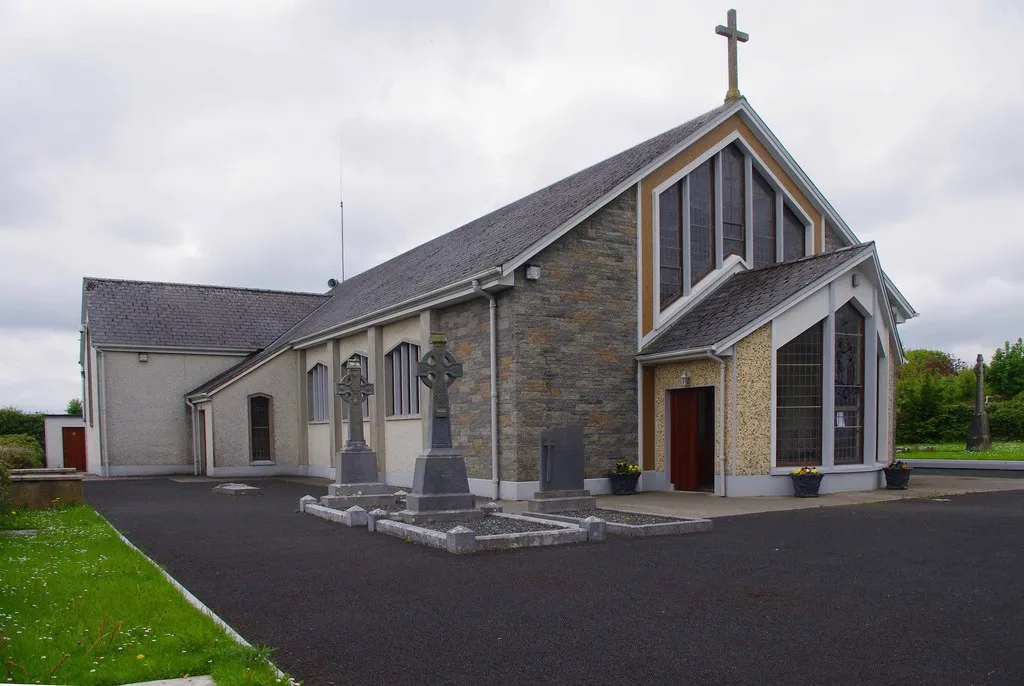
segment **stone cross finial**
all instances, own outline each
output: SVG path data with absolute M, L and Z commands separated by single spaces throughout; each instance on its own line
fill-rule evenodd
M 715 28 L 716 34 L 728 37 L 728 52 L 729 86 L 724 102 L 730 102 L 741 98 L 738 85 L 737 43 L 749 41 L 749 34 L 737 30 L 736 9 L 729 9 L 727 15 L 727 26 L 719 25 Z
M 447 337 L 441 333 L 431 333 L 431 348 L 418 363 L 416 375 L 431 392 L 430 408 L 431 414 L 431 422 L 429 426 L 430 449 L 452 449 L 448 388 L 455 380 L 463 375 L 463 366 L 447 349 Z
M 363 421 L 362 404 L 366 397 L 374 393 L 374 386 L 363 378 L 359 359 L 353 358 L 348 360 L 345 367 L 348 372 L 338 381 L 336 393 L 343 401 L 349 405 L 349 434 L 346 446 L 365 446 L 365 440 L 363 430 Z

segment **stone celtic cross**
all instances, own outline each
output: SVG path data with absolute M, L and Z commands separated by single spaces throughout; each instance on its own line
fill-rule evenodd
M 731 102 L 741 97 L 738 87 L 737 43 L 749 41 L 749 34 L 737 30 L 736 9 L 729 9 L 727 15 L 727 26 L 718 25 L 715 30 L 717 35 L 725 36 L 728 40 L 728 53 L 729 87 L 724 102 Z
M 456 379 L 463 375 L 463 365 L 446 349 L 447 339 L 443 333 L 431 333 L 431 348 L 418 363 L 416 375 L 431 392 L 430 406 L 431 414 L 431 422 L 429 428 L 431 449 L 451 449 L 452 445 L 448 389 Z
M 365 440 L 363 430 L 363 421 L 362 404 L 366 398 L 374 393 L 374 386 L 362 376 L 359 359 L 353 358 L 348 360 L 345 367 L 347 372 L 338 382 L 336 393 L 349 407 L 349 434 L 346 446 L 365 446 Z
M 983 356 L 979 354 L 976 360 L 975 370 L 976 374 L 975 405 L 975 413 L 980 414 L 985 410 L 984 395 L 984 367 Z

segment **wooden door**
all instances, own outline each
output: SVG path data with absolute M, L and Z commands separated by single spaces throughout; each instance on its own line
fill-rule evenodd
M 670 390 L 669 405 L 669 476 L 675 490 L 695 491 L 700 490 L 713 490 L 714 483 L 714 389 L 709 388 Z
M 206 474 L 207 452 L 206 410 L 198 410 L 199 454 L 199 474 Z
M 77 470 L 86 471 L 85 436 L 85 427 L 62 427 L 62 435 L 63 467 L 68 468 L 72 467 Z

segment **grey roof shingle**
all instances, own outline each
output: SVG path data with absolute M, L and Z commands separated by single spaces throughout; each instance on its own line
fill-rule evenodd
M 735 274 L 726 280 L 641 351 L 641 355 L 667 353 L 708 347 L 724 340 L 752 323 L 833 270 L 872 250 L 873 243 L 862 243 L 827 253 Z
M 83 281 L 83 299 L 92 342 L 98 345 L 111 344 L 194 349 L 212 348 L 257 350 L 265 347 L 329 299 L 329 295 L 227 287 L 106 279 L 86 277 Z

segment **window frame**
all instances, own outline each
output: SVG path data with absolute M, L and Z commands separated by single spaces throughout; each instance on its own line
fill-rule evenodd
M 824 433 L 822 424 L 825 411 L 825 359 L 827 355 L 827 347 L 825 343 L 828 327 L 826 318 L 818 321 L 778 348 L 774 354 L 773 392 L 774 402 L 773 414 L 775 427 L 774 431 L 773 466 L 782 469 L 790 469 L 802 466 L 823 466 L 825 459 Z M 789 346 L 797 344 L 799 340 L 817 328 L 818 355 L 817 360 L 817 382 L 818 404 L 803 406 L 781 405 L 779 391 L 783 383 L 782 369 L 783 365 L 779 360 L 782 353 Z M 780 415 L 784 409 L 795 409 L 818 409 L 814 424 L 817 429 L 817 461 L 800 460 L 795 462 L 783 462 L 779 460 L 783 446 L 781 434 L 782 423 Z
M 247 431 L 249 460 L 251 464 L 272 463 L 276 461 L 276 456 L 274 434 L 274 417 L 273 396 L 265 393 L 255 393 L 247 396 L 246 402 L 247 406 Z M 266 428 L 267 436 L 267 456 L 257 460 L 255 452 L 254 432 L 256 428 L 253 422 L 253 404 L 254 400 L 266 400 L 267 406 L 267 424 Z
M 327 365 L 322 362 L 318 362 L 307 370 L 306 376 L 307 392 L 307 423 L 324 423 L 329 422 L 330 414 L 330 388 L 329 369 Z

